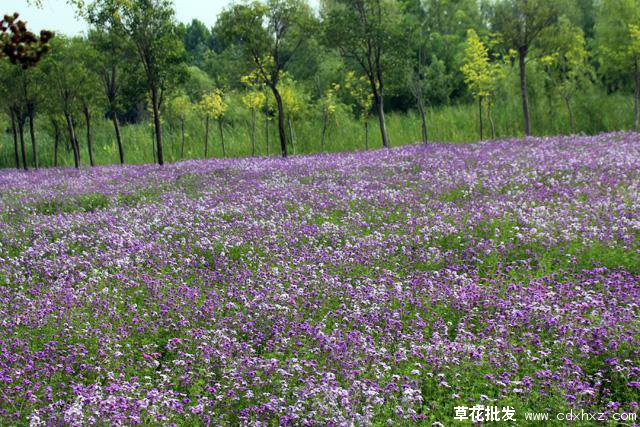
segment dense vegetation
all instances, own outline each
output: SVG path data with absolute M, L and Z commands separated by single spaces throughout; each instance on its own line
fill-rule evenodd
M 478 2 L 474 0 L 334 0 L 323 2 L 317 12 L 302 0 L 277 0 L 232 5 L 222 12 L 211 30 L 197 20 L 185 25 L 175 21 L 173 5 L 167 0 L 99 0 L 78 4 L 79 13 L 92 25 L 86 36 L 66 37 L 60 34 L 39 49 L 27 68 L 0 61 L 1 116 L 0 165 L 17 167 L 163 161 L 202 157 L 300 153 L 363 148 L 432 140 L 462 141 L 526 134 L 591 133 L 637 127 L 640 44 L 640 3 L 635 0 L 507 0 Z M 4 35 L 5 53 L 31 52 L 14 39 Z M 5 27 L 25 33 L 24 23 Z M 35 64 L 50 49 L 51 53 Z

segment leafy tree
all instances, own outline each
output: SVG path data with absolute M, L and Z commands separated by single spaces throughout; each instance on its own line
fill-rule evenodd
M 88 71 L 82 62 L 80 55 L 83 49 L 82 45 L 84 41 L 79 38 L 68 39 L 58 36 L 52 44 L 52 52 L 43 63 L 43 69 L 46 75 L 47 86 L 51 89 L 49 93 L 52 111 L 59 112 L 65 119 L 70 146 L 73 151 L 74 164 L 77 169 L 80 165 L 80 150 L 76 131 L 77 115 L 81 110 L 81 94 Z
M 363 123 L 365 134 L 365 150 L 369 149 L 368 125 L 370 114 L 373 104 L 373 95 L 368 86 L 368 82 L 365 76 L 356 77 L 354 72 L 348 71 L 345 76 L 345 81 L 343 87 L 346 90 L 352 101 L 357 118 Z
M 199 65 L 197 66 L 202 66 L 207 52 L 213 48 L 213 38 L 210 29 L 201 21 L 197 19 L 193 19 L 190 23 L 184 26 L 183 34 L 182 38 L 189 57 L 189 63 Z
M 181 130 L 181 158 L 184 158 L 185 139 L 185 121 L 193 109 L 193 105 L 187 94 L 181 94 L 171 98 L 167 105 L 166 111 L 169 117 L 179 122 Z
M 122 80 L 125 73 L 133 71 L 131 66 L 132 46 L 117 33 L 100 27 L 89 32 L 88 41 L 99 54 L 94 56 L 88 65 L 94 73 L 98 74 L 107 103 L 108 110 L 107 114 L 112 119 L 118 150 L 120 164 L 125 164 L 124 146 L 118 111 L 121 107 L 121 100 L 123 95 Z
M 75 76 L 77 83 L 77 96 L 84 119 L 86 132 L 86 139 L 90 166 L 95 166 L 95 162 L 93 144 L 93 135 L 92 120 L 94 110 L 105 108 L 105 98 L 100 79 L 97 73 L 93 72 L 92 67 L 100 61 L 101 53 L 94 49 L 92 45 L 83 40 L 78 40 L 75 53 L 81 61 L 83 67 L 79 68 L 80 74 Z
M 32 152 L 32 165 L 37 170 L 39 165 L 35 129 L 35 120 L 36 110 L 42 96 L 42 85 L 43 76 L 41 70 L 35 67 L 23 68 L 20 70 L 18 83 L 20 88 L 20 93 L 28 119 L 29 125 L 29 130 Z
M 14 146 L 15 164 L 17 169 L 21 169 L 20 154 L 22 154 L 23 163 L 22 164 L 25 170 L 28 168 L 26 160 L 26 152 L 24 142 L 24 125 L 26 118 L 26 114 L 20 91 L 20 87 L 17 83 L 20 77 L 20 71 L 8 62 L 0 61 L 0 102 L 10 118 L 11 123 Z
M 164 93 L 174 82 L 180 78 L 181 66 L 184 54 L 184 46 L 176 34 L 175 17 L 175 12 L 169 0 L 96 0 L 88 7 L 88 15 L 91 22 L 127 37 L 136 48 L 146 76 L 147 88 L 149 92 L 154 123 L 154 128 L 157 156 L 157 160 L 160 165 L 164 164 L 160 111 Z
M 280 91 L 282 98 L 282 103 L 286 112 L 287 122 L 293 155 L 295 153 L 295 135 L 293 123 L 305 110 L 305 106 L 309 104 L 308 96 L 298 84 L 288 76 L 285 76 L 282 81 L 282 87 Z
M 310 8 L 303 0 L 269 0 L 265 3 L 254 2 L 247 4 L 237 4 L 224 11 L 219 15 L 216 25 L 216 33 L 228 43 L 238 46 L 245 59 L 251 63 L 257 75 L 266 86 L 270 88 L 276 102 L 278 114 L 278 127 L 282 156 L 287 158 L 287 139 L 285 129 L 285 115 L 283 101 L 279 85 L 282 78 L 282 72 L 290 61 L 313 31 L 313 21 Z
M 340 84 L 335 83 L 325 90 L 322 97 L 318 101 L 318 107 L 322 117 L 322 126 L 321 147 L 322 151 L 325 151 L 326 136 L 329 122 L 336 119 L 336 114 L 338 107 L 339 100 L 338 99 L 338 93 L 340 89 Z
M 246 85 L 247 90 L 242 97 L 243 104 L 250 110 L 252 122 L 251 125 L 252 151 L 252 156 L 255 156 L 256 150 L 256 121 L 257 111 L 262 108 L 266 101 L 266 97 L 264 92 L 260 86 L 258 77 L 254 73 L 241 77 L 242 82 Z
M 224 95 L 221 89 L 218 88 L 208 94 L 204 95 L 198 105 L 198 107 L 205 119 L 205 149 L 204 154 L 205 158 L 208 157 L 209 122 L 210 119 L 217 120 L 220 134 L 223 157 L 226 157 L 226 151 L 224 142 L 223 123 L 223 117 L 228 107 L 228 106 L 223 97 Z
M 488 110 L 488 117 L 490 118 L 492 139 L 495 139 L 495 128 L 493 122 L 491 111 L 491 103 L 497 89 L 497 85 L 501 75 L 501 68 L 499 64 L 491 63 L 487 49 L 473 28 L 468 31 L 467 41 L 468 45 L 465 51 L 465 63 L 461 68 L 464 78 L 469 90 L 478 101 L 479 125 L 480 140 L 483 140 L 483 121 L 482 106 L 483 100 L 487 100 Z
M 49 41 L 54 37 L 53 32 L 46 30 L 41 31 L 39 37 L 27 29 L 26 22 L 18 19 L 19 15 L 17 12 L 12 15 L 5 15 L 0 21 L 0 59 L 4 57 L 8 58 L 13 64 L 17 64 L 26 69 L 36 65 L 50 49 Z
M 494 6 L 491 19 L 492 29 L 498 33 L 507 47 L 513 49 L 517 52 L 519 68 L 520 88 L 524 121 L 524 129 L 525 135 L 531 135 L 529 107 L 527 91 L 526 74 L 526 59 L 533 44 L 543 31 L 551 27 L 557 21 L 560 9 L 557 0 L 498 0 Z
M 361 68 L 369 83 L 370 88 L 377 111 L 383 146 L 388 148 L 389 140 L 386 128 L 384 112 L 385 82 L 385 66 L 392 60 L 393 52 L 402 50 L 402 39 L 400 31 L 401 17 L 400 8 L 395 0 L 336 0 L 324 4 L 325 34 L 327 45 L 337 47 L 344 58 L 357 64 Z
M 597 49 L 601 72 L 610 78 L 614 76 L 620 76 L 626 79 L 632 77 L 635 83 L 634 102 L 634 129 L 638 130 L 640 117 L 639 107 L 640 89 L 640 3 L 636 0 L 603 0 L 600 6 L 595 28 Z
M 591 80 L 594 74 L 594 70 L 589 63 L 589 57 L 583 32 L 580 28 L 571 24 L 567 18 L 562 17 L 557 28 L 552 37 L 549 37 L 548 46 L 552 48 L 550 53 L 542 57 L 539 61 L 545 66 L 553 87 L 554 91 L 558 93 L 565 103 L 569 117 L 570 132 L 575 133 L 575 122 L 571 100 L 577 91 Z

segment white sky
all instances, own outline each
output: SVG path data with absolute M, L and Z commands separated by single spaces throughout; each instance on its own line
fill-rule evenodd
M 43 0 L 43 8 L 38 8 L 24 0 L 0 0 L 0 14 L 19 12 L 21 19 L 27 21 L 29 29 L 37 33 L 42 29 L 52 30 L 59 33 L 70 35 L 77 35 L 87 30 L 87 24 L 75 15 L 75 9 L 64 0 Z M 233 2 L 229 0 L 173 0 L 178 21 L 187 23 L 196 18 L 203 22 L 209 27 L 214 25 L 217 14 Z M 317 7 L 319 0 L 310 0 L 312 6 Z

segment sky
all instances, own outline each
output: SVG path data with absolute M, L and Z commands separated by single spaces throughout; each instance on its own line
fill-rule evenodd
M 37 33 L 43 28 L 67 35 L 78 35 L 87 30 L 87 24 L 81 19 L 76 16 L 74 8 L 67 4 L 66 0 L 44 0 L 41 8 L 36 7 L 26 0 L 0 0 L 0 10 L 1 14 L 18 12 L 21 19 L 27 21 L 29 29 Z M 173 0 L 175 7 L 177 20 L 186 23 L 196 18 L 203 22 L 209 27 L 214 26 L 216 15 L 232 2 L 231 0 Z M 313 5 L 318 5 L 318 0 L 313 0 L 309 3 Z

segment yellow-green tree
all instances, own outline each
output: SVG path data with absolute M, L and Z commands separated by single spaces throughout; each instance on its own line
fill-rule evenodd
M 318 105 L 322 118 L 322 128 L 321 147 L 322 151 L 325 151 L 326 136 L 329 122 L 336 119 L 336 113 L 338 105 L 338 101 L 337 94 L 340 89 L 340 85 L 335 83 L 325 90 L 322 97 L 318 101 Z
M 206 159 L 208 156 L 209 120 L 212 119 L 217 120 L 220 134 L 223 157 L 226 157 L 226 152 L 224 143 L 223 122 L 222 124 L 223 118 L 228 106 L 224 99 L 224 94 L 222 90 L 217 88 L 210 93 L 204 95 L 198 105 L 199 110 L 204 117 L 205 121 L 205 149 L 204 154 Z
M 255 156 L 256 150 L 256 121 L 257 111 L 263 107 L 266 101 L 266 96 L 257 76 L 253 73 L 242 77 L 241 80 L 247 88 L 247 90 L 242 97 L 242 101 L 247 108 L 251 111 L 252 123 L 251 131 L 252 143 L 252 156 Z
M 295 155 L 295 142 L 294 119 L 296 119 L 304 112 L 304 108 L 308 103 L 308 95 L 298 86 L 294 80 L 285 75 L 284 75 L 281 81 L 281 85 L 280 94 L 283 107 L 286 114 L 286 118 L 289 134 L 289 138 L 291 142 L 292 152 Z
M 193 109 L 193 105 L 189 97 L 184 94 L 181 94 L 171 99 L 167 105 L 166 112 L 171 119 L 179 122 L 181 129 L 181 158 L 184 158 L 185 138 L 185 123 L 188 116 Z
M 568 112 L 571 133 L 575 132 L 575 120 L 571 102 L 574 95 L 593 75 L 594 71 L 589 62 L 589 56 L 586 48 L 584 35 L 581 29 L 571 24 L 567 18 L 561 18 L 555 32 L 548 42 L 548 46 L 554 47 L 551 52 L 540 58 L 540 63 L 544 65 L 555 90 L 563 100 Z
M 352 100 L 352 104 L 357 118 L 363 123 L 365 134 L 365 149 L 368 150 L 368 127 L 371 110 L 373 106 L 373 94 L 368 86 L 368 80 L 363 76 L 357 77 L 354 72 L 348 71 L 345 76 L 344 89 Z
M 493 122 L 491 111 L 491 103 L 492 99 L 495 95 L 497 84 L 501 75 L 501 68 L 499 64 L 494 64 L 490 60 L 487 48 L 473 29 L 469 29 L 467 33 L 467 46 L 464 53 L 465 60 L 461 70 L 468 88 L 471 93 L 478 102 L 480 140 L 483 140 L 483 113 L 482 108 L 484 99 L 487 101 L 487 111 L 491 126 L 492 138 L 495 138 L 495 128 Z

